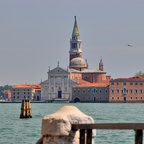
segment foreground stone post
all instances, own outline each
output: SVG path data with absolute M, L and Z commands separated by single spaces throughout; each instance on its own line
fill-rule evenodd
M 38 144 L 79 144 L 79 140 L 80 138 L 79 134 L 79 130 L 72 130 L 72 128 L 71 124 L 84 123 L 94 123 L 94 120 L 89 116 L 83 113 L 77 108 L 74 106 L 63 106 L 63 107 L 59 109 L 56 113 L 49 115 L 45 116 L 42 120 L 42 127 L 41 131 L 42 137 L 37 143 Z M 93 130 L 93 137 L 95 134 L 95 130 Z M 93 142 L 94 144 L 94 139 Z

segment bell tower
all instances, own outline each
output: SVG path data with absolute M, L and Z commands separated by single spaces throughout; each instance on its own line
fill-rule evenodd
M 82 41 L 80 40 L 80 36 L 77 23 L 76 17 L 75 15 L 75 20 L 72 34 L 72 38 L 70 40 L 70 47 L 69 56 L 69 60 L 70 62 L 73 58 L 77 57 L 81 57 L 82 59 L 82 43 L 81 45 Z

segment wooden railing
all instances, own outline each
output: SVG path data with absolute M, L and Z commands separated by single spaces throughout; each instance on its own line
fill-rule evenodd
M 78 143 L 83 144 L 92 144 L 92 129 L 102 129 L 109 130 L 107 129 L 116 130 L 134 130 L 135 132 L 135 144 L 143 144 L 143 137 L 144 123 L 96 123 L 98 124 L 94 123 L 96 124 L 72 124 L 72 129 L 74 130 L 78 130 L 79 128 L 80 132 L 80 142 Z

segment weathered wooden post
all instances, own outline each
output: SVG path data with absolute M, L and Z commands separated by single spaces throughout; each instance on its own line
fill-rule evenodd
M 32 118 L 32 112 L 30 104 L 30 101 L 28 100 L 22 100 L 21 109 L 20 118 Z

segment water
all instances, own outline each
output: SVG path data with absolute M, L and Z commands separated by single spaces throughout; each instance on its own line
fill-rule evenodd
M 0 144 L 35 144 L 37 140 L 41 137 L 41 125 L 42 119 L 45 115 L 53 113 L 58 110 L 58 109 L 64 105 L 74 105 L 86 114 L 92 116 L 95 121 L 95 122 L 100 123 L 127 122 L 144 123 L 144 104 L 142 103 L 88 103 L 81 103 L 71 104 L 41 103 L 31 103 L 33 115 L 33 119 L 19 119 L 20 113 L 21 104 L 20 103 L 16 104 L 2 104 L 1 102 L 0 107 Z M 135 134 L 133 130 L 97 130 L 97 134 L 95 138 L 95 143 L 98 144 L 134 144 L 134 134 Z

